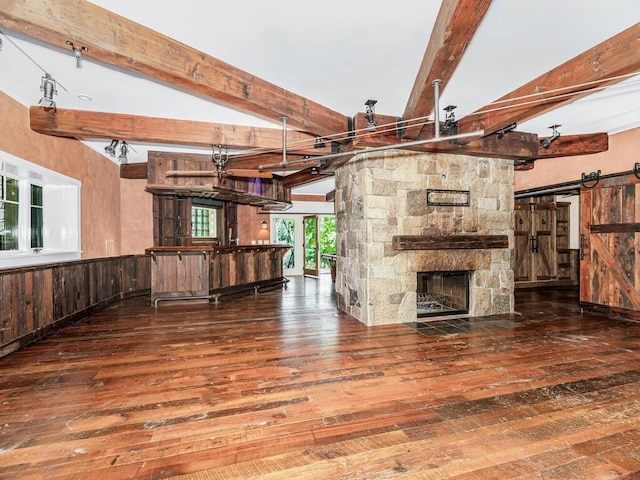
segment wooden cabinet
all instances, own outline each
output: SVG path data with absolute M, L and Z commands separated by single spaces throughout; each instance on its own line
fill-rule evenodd
M 514 279 L 518 287 L 551 284 L 571 284 L 576 282 L 577 276 L 572 272 L 575 266 L 574 255 L 569 247 L 569 212 L 570 204 L 566 202 L 555 202 L 553 197 L 541 197 L 537 198 L 517 200 L 514 211 Z

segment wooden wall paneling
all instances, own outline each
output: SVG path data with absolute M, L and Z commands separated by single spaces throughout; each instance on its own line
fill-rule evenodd
M 123 268 L 124 264 L 120 257 L 111 257 L 103 259 L 90 260 L 21 268 L 0 271 L 0 357 L 12 352 L 49 332 L 55 326 L 56 322 L 67 321 L 101 306 L 120 297 L 125 284 L 130 285 L 138 284 L 138 280 L 123 280 L 124 276 L 131 274 L 131 270 Z M 142 288 L 149 288 L 148 257 L 140 256 L 132 256 L 126 261 L 138 266 L 141 271 L 137 273 Z M 136 286 L 130 286 L 130 291 L 135 290 Z

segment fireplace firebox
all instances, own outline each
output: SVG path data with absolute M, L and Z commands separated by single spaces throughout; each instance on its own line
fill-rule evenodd
M 444 315 L 469 314 L 469 279 L 472 272 L 466 271 L 447 271 L 445 272 L 417 272 L 417 317 L 428 317 Z

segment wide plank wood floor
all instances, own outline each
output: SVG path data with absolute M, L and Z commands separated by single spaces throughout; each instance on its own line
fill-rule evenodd
M 640 324 L 578 311 L 574 291 L 517 292 L 517 314 L 473 319 L 456 319 L 370 328 L 337 311 L 330 279 L 321 280 L 293 278 L 290 287 L 209 305 L 165 303 L 155 310 L 146 297 L 124 301 L 0 361 L 0 478 L 5 479 L 309 479 L 598 479 L 640 478 Z

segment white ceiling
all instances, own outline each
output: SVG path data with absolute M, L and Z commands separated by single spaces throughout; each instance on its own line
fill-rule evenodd
M 241 2 L 194 0 L 96 0 L 92 2 L 169 36 L 271 82 L 351 117 L 364 109 L 366 99 L 377 99 L 376 112 L 389 115 L 402 116 L 441 2 L 437 0 L 406 0 L 398 3 L 381 0 L 326 0 L 318 3 L 305 0 L 245 0 Z M 495 0 L 443 95 L 441 105 L 455 104 L 458 119 L 640 21 L 640 2 L 633 0 Z M 86 57 L 80 70 L 69 47 L 53 49 L 5 30 L 0 55 L 0 89 L 26 106 L 36 104 L 41 97 L 40 80 L 43 72 L 26 57 L 25 52 L 60 83 L 56 100 L 58 107 L 246 125 L 281 127 L 262 120 L 97 63 Z M 517 129 L 547 136 L 550 124 L 561 124 L 561 134 L 604 132 L 613 133 L 640 126 L 640 74 L 616 86 L 519 125 Z M 186 150 L 163 145 L 133 144 L 130 161 L 146 161 L 146 150 Z M 92 141 L 87 143 L 102 154 L 106 141 Z M 89 102 L 78 99 L 79 93 L 93 97 Z

